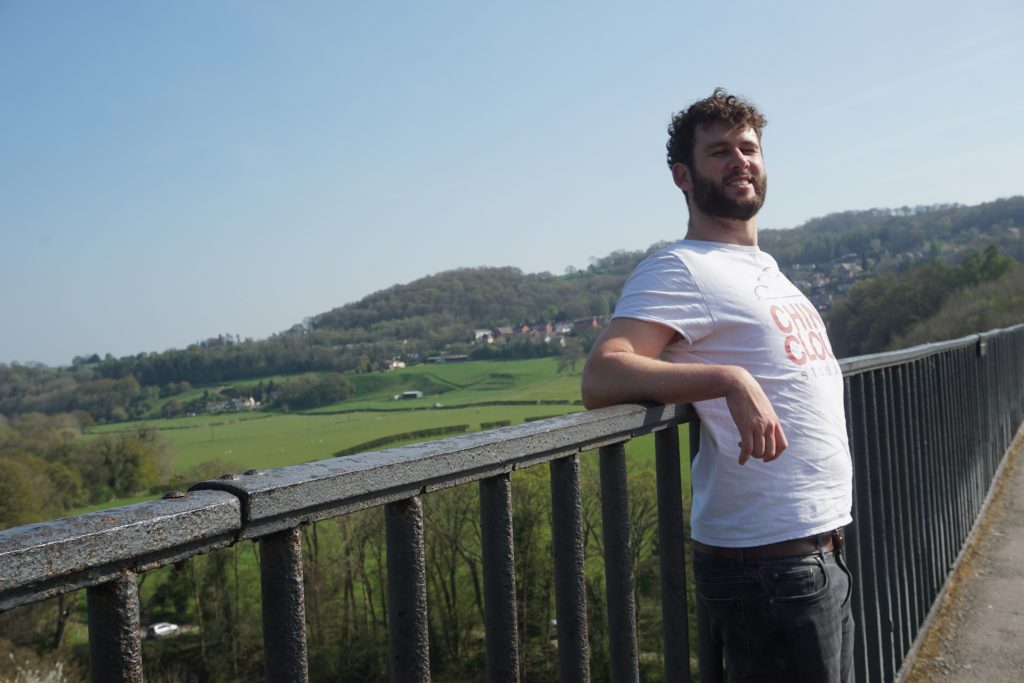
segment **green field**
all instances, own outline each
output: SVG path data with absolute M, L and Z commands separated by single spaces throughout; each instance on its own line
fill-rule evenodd
M 98 426 L 86 439 L 102 434 L 136 429 L 144 424 L 156 428 L 170 446 L 165 471 L 189 481 L 252 468 L 266 469 L 330 458 L 338 452 L 383 437 L 455 425 L 467 425 L 467 433 L 481 430 L 483 424 L 507 420 L 516 425 L 528 420 L 583 411 L 579 398 L 579 373 L 558 375 L 554 358 L 519 361 L 481 361 L 419 366 L 387 372 L 350 376 L 356 391 L 351 400 L 299 414 L 268 412 L 231 413 Z M 636 439 L 627 447 L 632 463 L 649 465 L 653 456 L 653 438 Z M 439 388 L 419 399 L 394 400 L 393 396 L 406 390 L 430 386 Z M 385 448 L 401 445 L 409 440 L 388 444 Z M 121 505 L 137 499 L 114 501 Z

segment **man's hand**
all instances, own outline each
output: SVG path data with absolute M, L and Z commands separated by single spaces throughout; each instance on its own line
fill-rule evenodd
M 754 378 L 745 371 L 737 369 L 735 388 L 726 394 L 726 401 L 741 438 L 739 445 L 740 450 L 738 462 L 742 466 L 752 457 L 768 462 L 777 458 L 787 448 L 788 443 L 778 417 L 763 390 Z
M 738 366 L 695 363 L 673 363 L 660 359 L 660 354 L 677 334 L 672 329 L 659 324 L 625 318 L 615 318 L 596 342 L 583 371 L 582 395 L 588 410 L 630 401 L 652 401 L 662 403 L 688 403 L 724 397 L 741 438 L 739 464 L 743 465 L 752 457 L 768 462 L 778 457 L 788 445 L 778 417 L 762 388 L 749 372 Z

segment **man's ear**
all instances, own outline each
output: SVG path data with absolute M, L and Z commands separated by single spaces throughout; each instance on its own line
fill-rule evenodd
M 692 180 L 689 169 L 686 165 L 678 162 L 672 165 L 671 170 L 674 182 L 683 192 L 689 194 L 692 189 Z

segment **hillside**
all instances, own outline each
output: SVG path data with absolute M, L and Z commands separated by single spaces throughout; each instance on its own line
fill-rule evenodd
M 525 274 L 514 268 L 473 268 L 445 272 L 374 293 L 357 302 L 336 308 L 308 320 L 308 329 L 337 331 L 347 341 L 423 338 L 445 341 L 465 340 L 473 329 L 607 315 L 613 308 L 623 281 L 642 257 L 662 245 L 653 245 L 643 251 L 617 252 L 596 261 L 585 271 L 565 275 Z M 970 251 L 980 251 L 992 245 L 1015 260 L 1024 260 L 1024 240 L 1020 239 L 1024 221 L 1024 196 L 967 207 L 954 205 L 844 212 L 814 219 L 794 229 L 761 231 L 760 244 L 824 311 L 857 280 L 931 259 L 956 264 Z
M 513 359 L 563 354 L 571 364 L 587 349 L 601 322 L 613 309 L 623 282 L 636 263 L 659 244 L 645 250 L 616 252 L 593 262 L 587 269 L 555 276 L 549 273 L 528 274 L 511 267 L 466 268 L 440 273 L 386 289 L 313 317 L 263 341 L 221 335 L 181 349 L 116 358 L 76 357 L 70 369 L 0 364 L 0 415 L 85 411 L 96 421 L 115 421 L 150 415 L 166 406 L 166 397 L 175 395 L 183 411 L 187 402 L 201 406 L 207 397 L 189 390 L 247 379 L 313 373 L 369 372 L 395 360 L 412 363 L 436 356 Z M 951 293 L 1002 275 L 1007 269 L 1001 259 L 1024 260 L 1024 196 L 971 206 L 937 206 L 836 213 L 788 230 L 764 230 L 760 242 L 833 324 L 837 352 L 871 353 L 885 349 L 912 324 L 921 324 L 941 307 Z M 904 316 L 885 304 L 909 289 L 933 290 L 929 273 L 942 275 L 940 289 L 918 297 Z M 333 392 L 347 394 L 351 390 L 335 377 Z M 867 285 L 880 276 L 885 280 L 877 288 Z M 878 317 L 885 317 L 885 327 L 878 328 Z
M 617 270 L 604 259 L 589 270 L 566 276 L 555 276 L 549 273 L 525 274 L 517 268 L 467 268 L 444 272 L 371 294 L 358 302 L 337 308 L 314 317 L 308 323 L 309 330 L 332 330 L 338 334 L 337 341 L 345 343 L 416 338 L 442 344 L 472 339 L 473 329 L 567 320 L 610 314 L 626 275 L 641 254 L 622 257 L 629 265 Z

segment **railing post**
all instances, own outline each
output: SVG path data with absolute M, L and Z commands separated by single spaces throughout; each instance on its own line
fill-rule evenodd
M 896 468 L 898 456 L 894 435 L 893 408 L 889 389 L 892 381 L 892 369 L 887 367 L 873 373 L 875 379 L 874 408 L 879 443 L 878 462 L 882 475 L 879 480 L 881 493 L 880 500 L 884 513 L 884 536 L 887 574 L 885 581 L 890 598 L 889 627 L 892 646 L 892 665 L 894 674 L 898 670 L 902 655 L 910 645 L 906 640 L 906 622 L 904 610 L 906 603 L 906 572 L 905 562 L 906 544 L 902 535 L 899 487 L 900 481 Z
M 112 581 L 87 589 L 90 668 L 91 682 L 96 683 L 142 683 L 143 677 L 139 616 L 139 600 L 135 574 L 126 572 Z
M 600 447 L 600 467 L 604 552 L 611 680 L 615 683 L 639 680 L 634 590 L 632 576 L 632 554 L 630 544 L 628 494 L 624 443 Z
M 850 529 L 848 558 L 851 562 L 854 575 L 855 590 L 852 597 L 852 611 L 858 630 L 854 645 L 855 678 L 858 683 L 882 680 L 882 649 L 880 640 L 881 626 L 877 580 L 880 573 L 876 568 L 877 559 L 875 549 L 875 497 L 872 489 L 871 460 L 878 452 L 869 448 L 868 407 L 866 400 L 866 373 L 845 379 L 845 399 L 847 414 L 847 424 L 854 479 L 853 502 L 854 522 Z
M 484 582 L 485 638 L 487 667 L 487 680 L 493 683 L 517 683 L 519 679 L 519 660 L 516 604 L 511 485 L 508 473 L 480 481 L 481 538 Z
M 288 682 L 304 682 L 308 680 L 301 543 L 298 527 L 261 537 L 259 543 L 265 671 L 267 683 Z
M 387 557 L 387 579 L 391 682 L 396 683 L 428 682 L 430 678 L 429 659 L 429 643 L 426 586 L 423 511 L 421 500 L 417 496 L 385 505 Z
M 590 682 L 589 663 L 589 647 L 585 590 L 583 541 L 581 515 L 579 456 L 573 455 L 550 462 L 552 506 L 552 529 L 555 570 L 557 635 L 558 639 L 559 681 L 586 683 Z
M 682 496 L 678 426 L 674 426 L 655 433 L 660 564 L 662 595 L 662 623 L 665 681 L 690 682 L 689 645 L 685 556 L 685 533 L 682 508 L 683 503 Z

